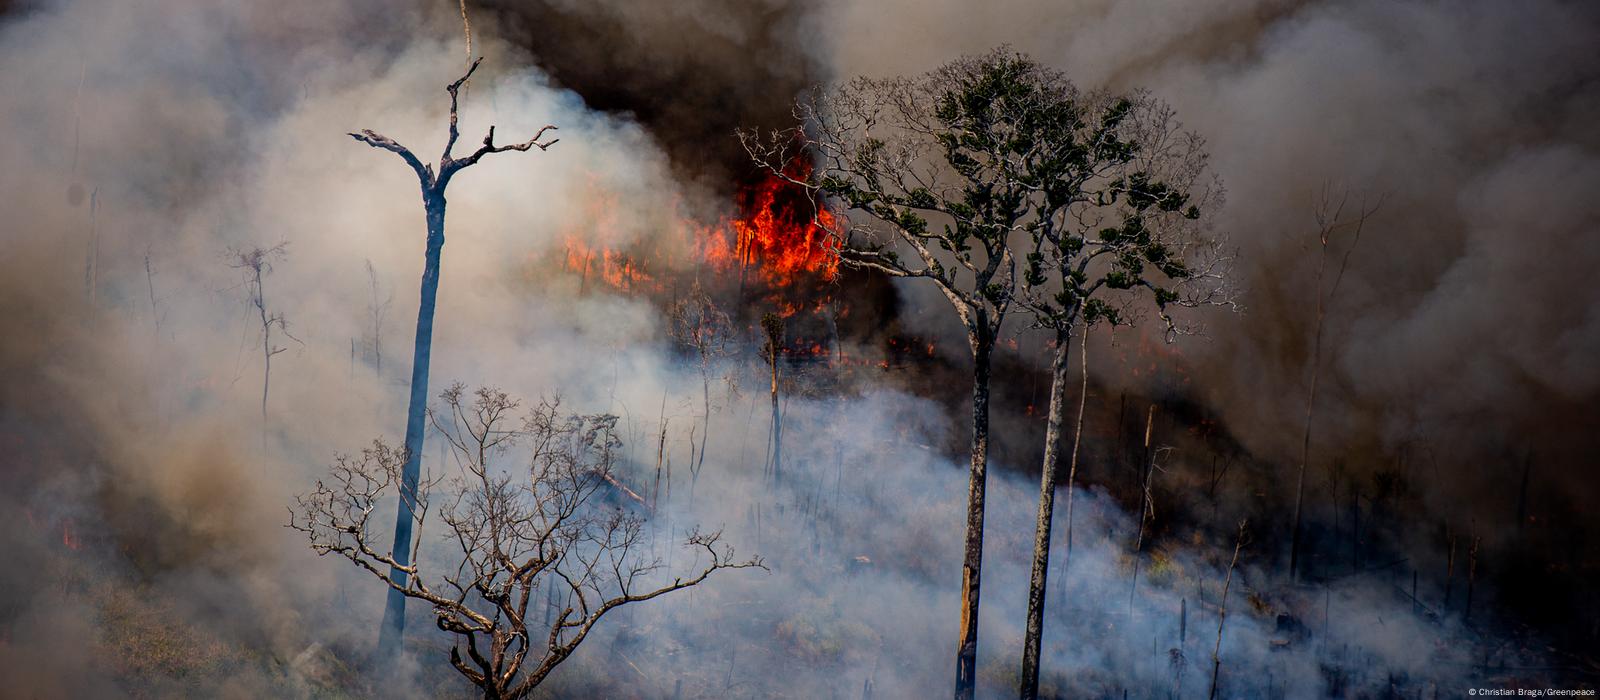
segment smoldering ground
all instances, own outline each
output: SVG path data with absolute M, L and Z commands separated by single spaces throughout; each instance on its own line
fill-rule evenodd
M 870 681 L 881 697 L 939 693 L 947 682 L 964 472 L 942 448 L 957 425 L 941 405 L 869 383 L 849 396 L 789 399 L 790 470 L 776 489 L 759 476 L 763 434 L 749 395 L 717 394 L 709 462 L 688 495 L 683 467 L 700 375 L 667 347 L 657 308 L 599 290 L 583 296 L 548 265 L 568 235 L 588 235 L 597 191 L 617 210 L 611 242 L 645 238 L 686 216 L 716 216 L 740 164 L 727 129 L 780 124 L 792 92 L 812 80 L 924 70 L 958 52 L 1009 42 L 1093 85 L 1152 87 L 1208 138 L 1232 201 L 1222 224 L 1241 248 L 1249 314 L 1210 319 L 1210 341 L 1181 346 L 1197 396 L 1263 463 L 1291 456 L 1307 351 L 1308 197 L 1329 180 L 1385 202 L 1335 309 L 1319 441 L 1383 454 L 1424 441 L 1445 470 L 1419 491 L 1451 522 L 1507 517 L 1505 453 L 1532 445 L 1540 456 L 1542 493 L 1592 493 L 1593 288 L 1579 283 L 1593 260 L 1595 137 L 1584 125 L 1594 106 L 1593 11 L 1548 1 L 1512 10 L 1497 4 L 1280 3 L 1062 8 L 1013 2 L 972 19 L 963 8 L 840 3 L 733 11 L 713 3 L 676 12 L 556 6 L 528 16 L 594 34 L 593 42 L 526 42 L 530 28 L 485 7 L 474 28 L 487 64 L 466 93 L 465 139 L 495 123 L 503 140 L 554 122 L 564 141 L 548 153 L 507 154 L 477 165 L 453 187 L 433 376 L 501 386 L 527 398 L 560 391 L 574 407 L 623 414 L 641 478 L 666 394 L 676 475 L 658 526 L 661 546 L 691 524 L 725 528 L 741 551 L 767 555 L 773 573 L 721 577 L 691 595 L 642 606 L 589 646 L 555 681 L 561 689 L 655 697 L 683 679 L 688 696 L 856 694 Z M 395 157 L 351 142 L 344 132 L 370 127 L 429 154 L 442 142 L 444 85 L 463 68 L 456 8 L 368 3 L 193 6 L 157 3 L 36 2 L 11 9 L 0 34 L 6 238 L 3 341 L 6 550 L 20 562 L 4 575 L 6 678 L 15 690 L 45 695 L 310 693 L 325 687 L 373 688 L 353 666 L 371 642 L 381 598 L 373 583 L 309 553 L 282 527 L 285 506 L 333 457 L 398 430 L 422 237 L 414 179 Z M 1134 520 L 1105 491 L 1078 493 L 1070 574 L 1054 573 L 1045 681 L 1074 694 L 1204 692 L 1233 518 L 1250 506 L 1227 502 L 1212 529 L 1166 540 L 1141 571 L 1126 554 Z M 1330 688 L 1454 688 L 1488 631 L 1419 616 L 1390 577 L 1352 577 L 1308 593 L 1274 589 L 1273 524 L 1259 522 L 1234 580 L 1221 654 L 1227 695 L 1312 695 Z M 1025 463 L 995 469 L 982 636 L 984 686 L 997 694 L 1011 685 L 1035 498 Z M 283 242 L 288 252 L 266 279 L 266 302 L 290 322 L 261 417 L 259 333 L 223 251 Z M 1098 401 L 1132 379 L 1106 370 L 1117 348 L 1091 346 Z M 940 336 L 938 304 L 906 285 L 907 319 Z M 421 673 L 422 693 L 461 690 L 442 663 Z M 1166 465 L 1175 473 L 1205 468 L 1198 445 Z M 418 641 L 437 645 L 423 611 L 413 610 Z M 374 310 L 392 295 L 383 332 L 372 332 Z

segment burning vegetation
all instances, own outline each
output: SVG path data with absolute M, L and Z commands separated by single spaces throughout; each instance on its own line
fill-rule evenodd
M 811 167 L 805 159 L 796 159 L 786 167 L 784 176 L 770 174 L 739 188 L 730 207 L 734 212 L 709 225 L 685 217 L 665 223 L 662 232 L 634 245 L 621 244 L 616 229 L 616 201 L 602 192 L 589 203 L 592 216 L 586 219 L 586 231 L 568 233 L 562 257 L 567 270 L 578 275 L 585 290 L 592 280 L 624 293 L 661 294 L 676 286 L 682 277 L 734 287 L 739 296 L 763 297 L 784 290 L 813 287 L 833 281 L 839 273 L 838 241 L 830 235 L 835 215 L 788 178 L 808 178 Z M 801 311 L 790 303 L 780 307 L 785 317 Z
M 1586 261 L 1593 210 L 1580 205 L 1600 171 L 1560 103 L 1574 71 L 1600 75 L 1561 27 L 1600 24 L 1541 0 L 1524 12 L 1348 7 L 1303 3 L 1188 27 L 1176 40 L 1153 22 L 1137 56 L 1089 60 L 1050 27 L 1050 57 L 1066 50 L 1085 85 L 1018 51 L 879 59 L 917 75 L 830 81 L 865 69 L 804 40 L 807 30 L 901 32 L 868 4 L 645 4 L 463 1 L 402 18 L 290 1 L 288 18 L 229 6 L 192 23 L 192 8 L 163 0 L 129 11 L 60 0 L 47 12 L 5 15 L 0 120 L 19 136 L 0 148 L 18 241 L 0 260 L 0 537 L 13 564 L 0 571 L 0 678 L 22 696 L 744 697 L 1443 697 L 1471 689 L 1592 689 L 1600 675 L 1600 529 L 1591 512 L 1594 392 L 1575 270 L 1534 265 L 1507 241 Z M 1427 16 L 1451 45 L 1407 54 L 1434 34 L 1358 42 L 1406 69 L 1344 80 L 1351 16 L 1393 32 Z M 1414 95 L 1448 96 L 1452 111 L 1472 112 L 1460 74 L 1507 93 L 1502 73 L 1534 87 L 1458 124 Z M 1371 161 L 1325 173 L 1306 143 L 1349 145 L 1345 122 L 1372 128 Z M 186 52 L 216 43 L 220 31 L 245 65 L 338 65 L 320 72 L 211 70 Z M 1549 39 L 1545 56 L 1496 63 L 1500 25 Z M 1438 54 L 1464 62 L 1416 84 L 1400 79 Z M 1404 150 L 1430 177 L 1385 175 L 1388 152 Z M 1330 179 L 1357 172 L 1370 192 L 1299 182 L 1303 172 Z M 147 37 L 171 30 L 174 44 L 154 66 Z M 1453 146 L 1444 164 L 1406 142 Z M 1495 315 L 1498 295 L 1520 300 L 1514 319 Z M 1023 35 L 1043 17 L 992 23 Z

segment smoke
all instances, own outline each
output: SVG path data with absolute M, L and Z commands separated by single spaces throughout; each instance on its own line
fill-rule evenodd
M 712 0 L 668 3 L 580 2 L 569 0 L 530 3 L 494 1 L 469 5 L 475 15 L 489 17 L 495 30 L 530 52 L 535 63 L 561 84 L 579 92 L 590 108 L 628 115 L 647 125 L 662 149 L 674 160 L 679 177 L 725 191 L 729 183 L 751 177 L 756 171 L 732 134 L 739 128 L 780 128 L 791 124 L 794 97 L 819 78 L 816 61 L 807 55 L 821 29 L 809 27 L 809 9 L 786 0 L 751 2 Z
M 834 28 L 818 49 L 836 76 L 925 71 L 958 51 L 973 53 L 1006 42 L 1068 72 L 1083 85 L 1148 88 L 1174 105 L 1188 126 L 1208 138 L 1214 166 L 1231 191 L 1219 224 L 1239 248 L 1247 314 L 1209 319 L 1209 341 L 1182 347 L 1203 378 L 1204 398 L 1260 456 L 1293 459 L 1312 334 L 1316 199 L 1326 189 L 1351 194 L 1346 212 L 1380 203 L 1329 312 L 1326 378 L 1334 380 L 1319 430 L 1329 444 L 1375 441 L 1391 451 L 1408 442 L 1425 443 L 1455 459 L 1514 444 L 1561 466 L 1562 487 L 1596 493 L 1577 455 L 1594 444 L 1571 412 L 1591 415 L 1593 364 L 1577 359 L 1593 350 L 1593 288 L 1576 282 L 1600 254 L 1592 243 L 1598 210 L 1577 192 L 1595 184 L 1595 135 L 1586 125 L 1600 65 L 1588 50 L 1600 21 L 1591 6 L 1545 1 L 1511 8 L 1499 3 L 1269 2 L 1088 3 L 1071 9 L 1017 1 L 984 6 L 841 2 L 830 5 L 821 23 Z M 1482 494 L 1440 489 L 1452 498 Z M 930 21 L 894 22 L 912 14 Z
M 1568 317 L 1594 298 L 1573 282 L 1597 257 L 1588 240 L 1596 211 L 1580 196 L 1559 196 L 1549 188 L 1592 185 L 1595 137 L 1586 124 L 1600 67 L 1587 50 L 1600 19 L 1582 3 L 1542 2 L 1515 8 L 1484 1 L 1448 8 L 1426 3 L 1255 1 L 1051 4 L 1020 0 L 976 6 L 959 3 L 838 2 L 803 8 L 784 3 L 701 3 L 643 7 L 625 3 L 527 3 L 483 8 L 561 84 L 576 90 L 592 106 L 635 116 L 663 144 L 678 173 L 718 183 L 749 172 L 730 131 L 788 125 L 790 100 L 809 82 L 926 71 L 954 56 L 1008 43 L 1064 70 L 1084 86 L 1148 87 L 1209 141 L 1215 169 L 1232 193 L 1218 223 L 1239 248 L 1247 314 L 1205 318 L 1209 338 L 1180 348 L 1203 380 L 1200 397 L 1259 457 L 1295 461 L 1313 332 L 1314 208 L 1324 193 L 1349 195 L 1345 215 L 1381 203 L 1329 310 L 1319 434 L 1329 443 L 1390 453 L 1423 445 L 1443 460 L 1482 463 L 1481 454 L 1532 449 L 1550 465 L 1548 491 L 1597 489 L 1581 467 L 1593 443 L 1574 412 L 1586 414 L 1595 379 L 1581 358 L 1592 347 L 1592 321 Z M 907 283 L 905 319 L 933 338 L 953 335 L 937 294 Z M 1489 474 L 1433 490 L 1451 501 L 1506 487 Z M 1100 373 L 1112 385 L 1133 381 Z
M 1200 401 L 1263 460 L 1292 457 L 1308 342 L 1309 199 L 1329 180 L 1383 202 L 1330 314 L 1329 385 L 1317 441 L 1383 452 L 1421 440 L 1443 460 L 1493 449 L 1534 448 L 1559 484 L 1594 489 L 1577 468 L 1592 446 L 1596 291 L 1580 282 L 1594 262 L 1596 144 L 1584 118 L 1594 107 L 1593 13 L 1567 4 L 1273 3 L 1098 4 L 1067 10 L 1037 2 L 966 9 L 965 5 L 701 3 L 648 6 L 618 3 L 473 4 L 475 38 L 487 60 L 464 94 L 463 143 L 474 145 L 491 123 L 503 144 L 555 123 L 562 141 L 548 152 L 494 154 L 452 183 L 433 366 L 435 381 L 494 384 L 525 397 L 559 393 L 575 408 L 622 414 L 632 478 L 645 478 L 664 395 L 672 427 L 667 457 L 680 467 L 655 527 L 661 549 L 691 526 L 723 527 L 742 552 L 765 554 L 773 573 L 723 576 L 690 595 L 650 603 L 605 629 L 554 681 L 566 692 L 666 695 L 680 679 L 690 695 L 853 695 L 870 681 L 883 696 L 942 693 L 948 682 L 966 471 L 941 448 L 961 440 L 945 407 L 873 379 L 840 396 L 791 396 L 784 409 L 789 466 L 779 488 L 762 480 L 764 397 L 717 390 L 707 471 L 685 483 L 701 376 L 666 344 L 660 310 L 641 298 L 587 289 L 555 263 L 571 238 L 618 248 L 727 211 L 730 186 L 749 175 L 732 128 L 784 126 L 794 93 L 813 80 L 913 72 L 1005 41 L 1066 69 L 1085 85 L 1149 86 L 1209 139 L 1232 202 L 1221 223 L 1241 248 L 1249 314 L 1211 319 L 1210 341 L 1182 347 Z M 414 176 L 394 155 L 352 142 L 346 132 L 374 128 L 432 160 L 444 141 L 445 85 L 463 70 L 456 8 L 297 2 L 200 8 L 177 2 L 104 3 L 81 0 L 26 5 L 0 24 L 1 205 L 10 214 L 0 272 L 0 439 L 4 439 L 3 542 L 19 561 L 0 578 L 0 668 L 15 688 L 50 695 L 299 693 L 365 683 L 348 664 L 369 648 L 382 599 L 374 582 L 309 553 L 282 525 L 291 495 L 305 491 L 333 457 L 400 428 L 423 232 Z M 1126 553 L 1137 523 L 1104 489 L 1078 491 L 1070 573 L 1054 572 L 1046 680 L 1070 695 L 1204 688 L 1234 519 L 1249 509 L 1225 498 L 1211 522 L 1137 560 Z M 1410 613 L 1403 580 L 1359 576 L 1315 591 L 1271 589 L 1271 523 L 1257 523 L 1232 584 L 1221 651 L 1227 695 L 1312 695 L 1324 688 L 1455 687 L 1468 649 L 1438 642 L 1471 638 L 1454 617 Z M 985 689 L 1008 689 L 1019 642 L 1036 489 L 1017 462 L 993 474 L 982 636 Z M 260 329 L 224 251 L 282 243 L 288 252 L 265 279 L 265 304 L 287 320 L 262 417 Z M 1431 492 L 1467 496 L 1462 513 L 1509 478 L 1483 458 L 1435 478 Z M 1118 349 L 1091 347 L 1101 406 L 1117 385 L 1150 388 L 1113 370 Z M 939 334 L 939 310 L 903 286 L 906 323 Z M 423 656 L 425 693 L 460 689 L 437 653 Z M 367 262 L 393 306 L 375 332 Z M 756 362 L 746 353 L 716 370 L 738 379 Z M 416 607 L 415 637 L 440 644 Z M 1172 471 L 1193 472 L 1204 455 L 1188 454 Z
M 32 5 L 0 28 L 5 64 L 0 119 L 14 135 L 0 149 L 0 195 L 7 211 L 3 336 L 6 550 L 40 565 L 13 568 L 0 585 L 6 604 L 4 635 L 6 676 L 47 695 L 178 692 L 184 694 L 295 692 L 306 682 L 355 682 L 321 659 L 318 648 L 366 648 L 380 596 L 308 552 L 282 528 L 293 494 L 305 491 L 333 456 L 400 426 L 423 231 L 414 175 L 392 154 L 365 147 L 344 134 L 364 127 L 383 131 L 432 160 L 444 141 L 445 85 L 463 70 L 448 17 L 374 3 L 195 8 L 179 3 L 69 3 Z M 516 50 L 486 38 L 487 63 L 467 91 L 462 126 L 471 144 L 493 123 L 502 143 L 554 122 L 565 140 L 551 152 L 490 157 L 454 185 L 434 376 L 494 381 L 525 393 L 601 391 L 599 379 L 562 386 L 556 378 L 590 371 L 654 333 L 650 309 L 606 300 L 540 302 L 527 294 L 527 280 L 570 230 L 581 230 L 593 192 L 608 194 L 621 241 L 676 214 L 678 194 L 660 152 L 635 124 L 586 110 L 573 94 L 550 87 Z M 265 306 L 287 322 L 274 332 L 270 393 L 262 416 L 263 333 L 227 251 L 287 244 L 263 281 Z M 394 297 L 382 332 L 373 340 L 369 260 L 382 296 Z M 580 339 L 596 353 L 563 353 Z M 640 352 L 618 361 L 662 362 Z M 660 373 L 648 363 L 623 375 Z M 378 346 L 389 360 L 376 371 Z

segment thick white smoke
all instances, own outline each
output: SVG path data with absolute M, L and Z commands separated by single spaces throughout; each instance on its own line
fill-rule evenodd
M 380 2 L 240 4 L 78 1 L 32 5 L 0 24 L 0 202 L 8 216 L 0 310 L 7 495 L 0 502 L 8 546 L 31 564 L 1 578 L 0 674 L 42 694 L 298 692 L 366 682 L 342 667 L 370 645 L 381 595 L 374 583 L 310 553 L 282 526 L 291 494 L 305 491 L 335 454 L 399 432 L 423 239 L 416 180 L 396 156 L 355 143 L 345 132 L 370 127 L 433 159 L 444 143 L 445 85 L 462 71 L 454 7 L 402 10 Z M 1173 3 L 1151 5 L 1007 3 L 977 11 L 959 5 L 830 3 L 793 30 L 831 75 L 910 73 L 1006 42 L 1066 69 L 1086 85 L 1152 87 L 1208 138 L 1233 202 L 1224 222 L 1244 249 L 1246 285 L 1264 294 L 1249 315 L 1214 320 L 1211 343 L 1189 350 L 1216 407 L 1254 450 L 1279 457 L 1295 435 L 1285 403 L 1302 381 L 1304 274 L 1307 259 L 1308 197 L 1328 179 L 1385 199 L 1381 231 L 1364 242 L 1336 317 L 1333 407 L 1392 407 L 1341 420 L 1328 438 L 1401 443 L 1415 430 L 1456 436 L 1464 419 L 1513 426 L 1539 419 L 1550 396 L 1576 404 L 1594 395 L 1595 290 L 1576 283 L 1593 264 L 1595 140 L 1586 130 L 1592 15 L 1559 3 L 1449 7 L 1411 3 Z M 682 178 L 657 135 L 624 116 L 597 113 L 531 66 L 536 59 L 481 21 L 475 31 L 488 61 L 465 93 L 462 143 L 475 143 L 490 123 L 503 143 L 556 123 L 562 142 L 546 153 L 492 155 L 452 184 L 433 369 L 437 383 L 493 384 L 525 397 L 561 393 L 575 409 L 622 414 L 636 478 L 643 478 L 665 394 L 676 474 L 667 508 L 652 521 L 663 544 L 692 525 L 724 528 L 741 551 L 766 555 L 773 573 L 733 574 L 615 621 L 554 682 L 570 694 L 667 695 L 682 680 L 686 696 L 856 696 L 870 682 L 882 698 L 942 693 L 950 681 L 965 470 L 937 450 L 951 422 L 934 403 L 869 383 L 842 397 L 793 397 L 785 406 L 791 466 L 780 489 L 761 479 L 764 397 L 716 391 L 711 455 L 690 499 L 686 463 L 701 377 L 668 347 L 657 307 L 597 288 L 585 293 L 551 261 L 601 215 L 616 246 L 725 206 Z M 1067 694 L 1203 692 L 1230 541 L 1196 533 L 1138 565 L 1126 553 L 1136 525 L 1107 494 L 1079 492 L 1070 574 L 1055 573 L 1045 680 Z M 1228 696 L 1309 696 L 1329 687 L 1444 689 L 1468 663 L 1457 624 L 1408 613 L 1404 582 L 1368 576 L 1315 591 L 1269 592 L 1271 554 L 1248 549 L 1233 581 L 1221 654 Z M 1013 683 L 1035 492 L 1024 465 L 997 465 L 992 485 L 981 659 L 984 688 L 999 694 Z M 287 251 L 266 279 L 266 303 L 290 322 L 274 367 L 266 418 L 260 417 L 260 331 L 224 251 L 282 243 Z M 178 659 L 150 659 L 133 652 L 163 625 L 139 620 L 169 619 Z M 423 658 L 423 694 L 461 689 L 438 655 Z M 374 334 L 368 261 L 388 309 L 382 332 Z M 38 591 L 46 563 L 74 583 Z M 719 369 L 737 375 L 754 370 L 753 351 Z M 418 639 L 440 644 L 427 624 L 412 624 Z M 1273 390 L 1235 388 L 1260 375 Z M 737 22 L 718 35 L 748 42 Z M 629 19 L 645 33 L 654 14 Z M 82 549 L 55 544 L 70 531 Z

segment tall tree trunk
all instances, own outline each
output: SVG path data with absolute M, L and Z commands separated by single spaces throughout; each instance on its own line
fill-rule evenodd
M 980 314 L 969 330 L 969 341 L 974 359 L 974 379 L 972 399 L 972 426 L 967 523 L 964 551 L 957 670 L 954 697 L 958 700 L 971 700 L 975 693 L 981 570 L 982 564 L 987 455 L 989 424 L 989 388 L 993 345 L 994 341 L 986 314 Z
M 697 478 L 698 472 L 703 466 L 708 439 L 711 408 L 709 397 L 709 378 L 708 371 L 703 365 L 702 370 L 703 398 L 703 410 L 702 431 L 700 443 L 699 456 L 695 466 L 693 477 Z
M 1239 525 L 1235 548 L 1225 580 L 1222 596 L 1219 602 L 1219 613 L 1217 638 L 1213 653 L 1213 670 L 1208 698 L 1212 700 L 1216 699 L 1220 672 L 1220 648 L 1223 638 L 1224 626 L 1227 614 L 1227 599 L 1231 585 L 1231 581 L 1245 537 L 1247 521 L 1242 520 Z
M 425 432 L 425 420 L 433 324 L 440 274 L 440 260 L 444 237 L 445 200 L 442 191 L 423 190 L 428 232 L 416 331 L 405 440 L 406 461 L 404 465 L 393 545 L 393 559 L 401 566 L 409 566 L 413 537 L 414 515 Z M 379 659 L 393 660 L 397 658 L 404 629 L 405 596 L 397 590 L 390 588 L 379 640 Z M 407 584 L 407 573 L 396 566 L 390 570 L 390 579 L 402 588 Z
M 1346 249 L 1334 277 L 1332 286 L 1325 297 L 1322 291 L 1331 235 L 1341 224 L 1338 219 L 1343 207 L 1342 201 L 1327 222 L 1323 222 L 1319 237 L 1321 249 L 1314 281 L 1315 305 L 1315 332 L 1312 348 L 1310 385 L 1306 400 L 1302 447 L 1296 478 L 1296 495 L 1291 527 L 1289 573 L 1291 582 L 1298 580 L 1304 486 L 1312 437 L 1313 419 L 1321 368 L 1327 306 L 1331 304 L 1341 284 L 1352 255 L 1359 243 L 1366 219 L 1377 209 L 1364 209 L 1354 222 L 1354 232 L 1350 246 Z
M 1025 641 L 1019 697 L 1028 700 L 1038 698 L 1039 664 L 1052 528 L 1056 474 L 1059 460 L 1065 386 L 1071 337 L 1064 328 L 1056 332 L 1056 347 L 1052 362 L 1044 452 L 1031 577 L 1029 587 Z
M 1153 420 L 1156 404 L 1152 403 L 1147 410 L 1147 419 L 1143 444 L 1144 475 L 1141 481 L 1140 491 L 1141 507 L 1135 544 L 1133 551 L 1136 554 L 1142 551 L 1142 545 L 1148 520 L 1153 517 L 1153 506 L 1152 483 L 1156 453 L 1152 448 Z

